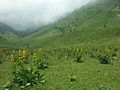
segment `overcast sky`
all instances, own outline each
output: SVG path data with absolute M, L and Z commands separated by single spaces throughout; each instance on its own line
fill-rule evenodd
M 54 21 L 58 19 L 59 17 L 63 16 L 67 13 L 72 11 L 78 8 L 79 8 L 84 5 L 90 1 L 93 1 L 91 0 L 0 0 L 0 21 L 8 24 L 9 25 L 10 25 L 19 30 L 24 30 L 31 27 L 44 25 Z

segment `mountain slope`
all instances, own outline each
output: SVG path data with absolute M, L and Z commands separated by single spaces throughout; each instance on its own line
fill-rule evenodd
M 5 46 L 9 44 L 10 44 L 16 40 L 20 38 L 20 37 L 17 32 L 16 30 L 15 30 L 11 27 L 5 24 L 1 23 L 0 24 L 0 46 Z
M 95 3 L 92 3 L 85 6 L 75 11 L 71 14 L 62 19 L 59 20 L 53 24 L 46 27 L 42 29 L 42 31 L 37 32 L 15 43 L 19 43 L 19 45 L 29 45 L 32 47 L 58 47 L 78 45 L 104 45 L 108 44 L 111 45 L 115 45 L 119 46 L 120 40 L 120 1 L 118 0 L 99 0 Z M 21 42 L 23 43 L 20 43 Z

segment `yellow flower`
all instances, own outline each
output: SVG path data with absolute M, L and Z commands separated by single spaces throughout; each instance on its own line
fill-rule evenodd
M 79 48 L 77 48 L 76 50 L 78 53 L 79 49 Z
M 27 58 L 27 50 L 25 49 L 23 49 L 22 54 L 22 59 L 24 62 Z
M 22 50 L 19 49 L 19 59 L 22 59 Z
M 35 60 L 37 57 L 36 53 L 33 53 L 33 59 Z
M 23 58 L 26 58 L 27 54 L 25 50 L 23 52 Z
M 83 52 L 83 48 L 81 48 L 80 52 Z

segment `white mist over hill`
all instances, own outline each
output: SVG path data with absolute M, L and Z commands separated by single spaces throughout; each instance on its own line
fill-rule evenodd
M 94 1 L 92 0 L 0 0 L 0 21 L 5 23 L 19 30 L 24 30 L 31 27 L 35 27 L 45 25 L 57 20 L 58 19 L 63 16 L 67 13 L 71 12 L 76 9 L 81 7 L 86 4 L 90 1 Z

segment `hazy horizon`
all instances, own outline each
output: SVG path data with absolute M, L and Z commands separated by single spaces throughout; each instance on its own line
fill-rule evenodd
M 13 27 L 18 30 L 24 30 L 29 28 L 34 27 L 45 25 L 50 23 L 51 22 L 55 21 L 61 17 L 62 17 L 67 13 L 69 13 L 76 9 L 81 7 L 86 4 L 90 1 L 94 1 L 92 0 L 0 0 L 0 22 L 6 23 L 7 24 Z

